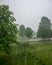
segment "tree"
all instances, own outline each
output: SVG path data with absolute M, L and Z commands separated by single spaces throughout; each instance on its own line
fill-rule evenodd
M 19 30 L 19 34 L 23 39 L 25 35 L 25 26 L 24 25 L 20 25 Z
M 33 34 L 33 32 L 31 28 L 29 27 L 26 28 L 26 33 L 25 33 L 27 38 L 31 38 Z
M 38 31 L 37 36 L 41 38 L 43 38 L 44 41 L 44 38 L 49 38 L 50 40 L 51 34 L 51 25 L 50 21 L 47 17 L 43 16 L 41 19 L 41 22 L 40 22 Z
M 52 37 L 52 22 L 51 24 L 51 39 Z
M 9 9 L 9 6 L 7 5 L 0 5 L 0 49 L 5 50 L 7 53 L 11 47 L 10 45 L 14 43 L 17 43 L 17 24 L 15 24 L 15 18 L 13 16 L 13 11 L 12 13 Z

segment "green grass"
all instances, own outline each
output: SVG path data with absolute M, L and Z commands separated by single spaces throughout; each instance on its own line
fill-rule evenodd
M 26 65 L 52 65 L 52 41 L 46 41 L 42 42 L 43 41 L 39 42 L 29 42 L 30 48 L 29 46 L 26 50 L 27 57 L 26 55 L 27 58 L 26 59 Z M 25 65 L 25 58 L 23 50 L 23 48 L 19 47 L 21 48 L 12 47 L 12 51 L 11 49 L 12 53 L 11 51 L 11 56 L 8 57 L 8 56 L 3 55 L 2 59 L 1 56 L 0 54 L 0 64 L 3 65 L 9 65 L 10 62 L 10 65 Z M 4 64 L 2 64 L 3 61 Z M 1 61 L 2 60 L 2 63 Z M 4 62 L 4 60 L 5 60 L 5 61 Z M 10 60 L 10 61 L 9 62 L 9 60 Z
M 32 47 L 33 45 L 33 49 L 31 49 L 31 53 L 33 51 L 33 54 L 35 51 L 35 56 L 37 57 L 39 61 L 42 61 L 40 62 L 46 65 L 52 65 L 52 42 L 51 41 L 45 42 L 47 41 L 44 42 L 35 42 L 37 43 L 38 44 L 33 44 L 34 43 L 35 43 L 34 41 L 33 43 L 32 41 Z M 31 42 L 30 42 L 30 43 L 31 43 Z

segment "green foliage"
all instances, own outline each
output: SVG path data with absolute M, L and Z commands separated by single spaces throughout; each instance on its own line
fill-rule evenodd
M 27 38 L 31 38 L 33 34 L 33 32 L 31 28 L 29 27 L 26 28 L 26 33 L 25 33 Z
M 51 30 L 51 38 L 52 36 L 52 28 Z
M 20 25 L 19 30 L 19 35 L 23 38 L 25 35 L 25 26 L 24 25 Z
M 43 39 L 46 38 L 50 38 L 51 36 L 51 25 L 50 20 L 46 17 L 43 16 L 41 19 L 41 21 L 39 25 L 38 34 L 37 32 L 38 35 L 36 36 L 43 38 Z
M 14 19 L 13 14 L 9 9 L 9 6 L 7 5 L 0 5 L 0 49 L 5 50 L 7 53 L 10 48 L 10 45 L 14 43 L 17 43 L 17 35 L 16 37 L 17 33 L 17 26 L 14 21 L 15 21 L 15 17 Z

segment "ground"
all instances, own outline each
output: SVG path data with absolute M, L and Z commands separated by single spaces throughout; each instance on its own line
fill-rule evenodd
M 27 47 L 25 51 L 27 52 L 23 52 L 23 48 L 21 47 L 12 47 L 12 51 L 11 49 L 12 53 L 11 51 L 11 56 L 10 60 L 12 61 L 11 65 L 25 65 L 25 53 L 26 55 L 26 65 L 52 65 L 52 41 L 41 41 L 37 42 L 29 42 L 29 46 Z M 4 62 L 4 60 L 2 60 L 2 62 L 6 64 L 2 64 L 0 63 L 2 65 L 7 65 L 7 61 L 6 63 L 7 60 Z M 7 59 L 6 57 L 4 58 Z M 0 56 L 1 56 L 1 55 L 0 54 Z M 0 59 L 1 60 L 1 57 Z M 9 65 L 9 64 L 8 63 L 8 65 Z

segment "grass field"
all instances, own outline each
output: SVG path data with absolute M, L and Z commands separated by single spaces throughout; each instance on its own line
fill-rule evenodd
M 23 49 L 25 48 L 19 47 L 21 48 L 17 47 L 12 47 L 12 51 L 11 49 L 12 53 L 11 51 L 11 56 L 9 56 L 9 57 L 5 55 L 1 58 L 1 54 L 0 57 L 0 65 L 9 65 L 10 62 L 10 65 L 47 65 L 52 65 L 52 41 L 46 41 L 42 42 L 29 42 L 29 46 L 25 49 L 25 53 L 24 50 Z M 26 53 L 26 64 L 25 63 L 25 55 Z

